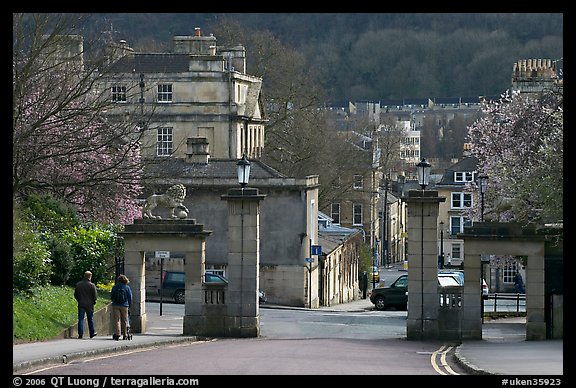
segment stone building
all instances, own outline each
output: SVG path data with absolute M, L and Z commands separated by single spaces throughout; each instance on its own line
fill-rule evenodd
M 183 183 L 187 190 L 186 207 L 191 211 L 188 215 L 213 233 L 206 240 L 206 270 L 227 276 L 227 205 L 221 198 L 230 188 L 237 187 L 236 164 L 245 155 L 252 165 L 249 185 L 266 196 L 260 205 L 260 288 L 266 292 L 268 302 L 285 305 L 317 307 L 320 303 L 318 291 L 318 263 L 313 265 L 311 278 L 304 259 L 310 257 L 310 247 L 318 243 L 318 175 L 296 178 L 285 176 L 259 161 L 264 145 L 266 122 L 261 92 L 262 79 L 246 74 L 246 52 L 243 46 L 228 48 L 219 47 L 214 36 L 202 36 L 199 28 L 194 36 L 176 36 L 172 53 L 137 53 L 123 42 L 112 51 L 109 69 L 98 84 L 102 92 L 109 93 L 114 106 L 109 112 L 110 118 L 124 121 L 129 114 L 139 116 L 128 118 L 138 123 L 135 133 L 142 138 L 142 155 L 146 162 L 144 182 L 145 196 L 162 193 L 173 184 Z M 159 285 L 161 260 L 155 258 L 154 252 L 147 252 L 147 294 L 154 295 Z M 170 259 L 163 263 L 165 270 L 182 270 L 183 258 L 178 252 L 171 252 Z M 357 288 L 357 277 L 350 285 Z

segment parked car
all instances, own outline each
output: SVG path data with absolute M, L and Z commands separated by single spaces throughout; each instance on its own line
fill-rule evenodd
M 464 272 L 460 271 L 442 271 L 438 273 L 439 278 L 440 277 L 451 277 L 455 279 L 459 284 L 463 286 L 464 284 Z
M 388 286 L 381 287 L 371 290 L 369 296 L 370 300 L 375 306 L 376 310 L 384 310 L 392 307 L 402 309 L 407 309 L 408 297 L 408 274 L 402 274 L 392 283 Z M 438 285 L 442 287 L 453 286 L 459 287 L 463 285 L 452 276 L 438 275 Z
M 440 277 L 452 277 L 456 279 L 463 287 L 464 283 L 464 272 L 462 271 L 442 271 L 438 273 L 439 278 Z M 481 290 L 482 298 L 486 300 L 487 299 L 488 299 L 489 292 L 489 288 L 485 280 L 486 279 L 482 279 L 481 284 Z
M 370 300 L 375 306 L 376 310 L 384 310 L 391 307 L 406 309 L 407 305 L 408 295 L 407 297 L 408 276 L 404 273 L 388 286 L 376 288 L 370 291 L 369 296 Z
M 485 301 L 486 300 L 489 298 L 489 288 L 485 279 L 482 279 L 482 297 Z
M 163 292 L 162 297 L 172 299 L 177 303 L 181 304 L 185 303 L 185 272 L 175 272 L 165 271 L 162 280 L 162 288 Z M 205 283 L 217 283 L 228 284 L 228 280 L 221 275 L 208 272 L 205 273 Z M 265 291 L 259 290 L 259 302 L 264 303 L 267 301 Z M 158 294 L 160 294 L 160 289 L 158 289 Z

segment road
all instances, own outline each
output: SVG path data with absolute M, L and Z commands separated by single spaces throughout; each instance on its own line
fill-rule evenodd
M 439 342 L 406 341 L 405 337 L 406 325 L 406 311 L 329 312 L 320 310 L 301 310 L 262 308 L 260 312 L 261 324 L 261 334 L 259 338 L 243 339 L 219 339 L 147 349 L 138 349 L 117 354 L 100 356 L 42 369 L 39 373 L 45 375 L 171 375 L 201 376 L 206 375 L 420 375 L 465 374 L 452 360 L 453 346 Z M 163 314 L 183 314 L 183 305 L 163 304 Z M 158 304 L 151 304 L 149 308 L 159 308 Z

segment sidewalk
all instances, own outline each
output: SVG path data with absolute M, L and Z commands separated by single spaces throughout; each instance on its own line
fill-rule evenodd
M 512 318 L 506 320 L 486 321 L 483 326 L 483 340 L 475 341 L 465 341 L 457 348 L 455 356 L 458 362 L 472 374 L 533 375 L 545 376 L 552 375 L 563 375 L 563 340 L 525 341 L 525 318 Z M 169 316 L 160 316 L 155 309 L 147 310 L 148 328 L 146 333 L 134 335 L 131 341 L 114 341 L 108 336 L 97 336 L 92 339 L 66 339 L 44 342 L 13 345 L 13 374 L 24 373 L 28 368 L 57 363 L 67 362 L 84 357 L 133 349 L 160 346 L 177 342 L 198 341 L 198 337 L 182 335 L 182 317 Z M 362 299 L 348 303 L 320 308 L 325 311 L 342 311 L 359 312 L 372 310 L 373 306 L 369 299 Z M 260 308 L 273 308 L 294 309 L 293 307 L 265 305 Z

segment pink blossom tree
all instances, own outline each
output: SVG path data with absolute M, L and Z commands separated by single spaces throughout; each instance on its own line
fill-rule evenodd
M 469 140 L 472 144 L 472 152 L 478 159 L 478 174 L 486 174 L 489 178 L 489 183 L 485 198 L 485 219 L 496 221 L 516 221 L 522 223 L 546 223 L 562 221 L 563 212 L 563 92 L 561 88 L 546 90 L 538 94 L 505 93 L 498 101 L 484 101 L 482 108 L 483 116 L 469 128 Z M 479 203 L 473 210 L 476 214 L 475 219 L 479 219 Z
M 107 110 L 112 103 L 106 93 L 96 93 L 94 86 L 99 74 L 105 70 L 106 62 L 104 57 L 84 58 L 85 53 L 76 33 L 79 20 L 71 14 L 13 14 L 13 195 L 15 199 L 23 198 L 32 193 L 54 196 L 74 205 L 83 218 L 106 223 L 129 223 L 141 213 L 137 199 L 142 190 L 140 179 L 142 172 L 142 164 L 140 158 L 140 139 L 134 123 L 127 119 L 121 120 L 108 117 Z

